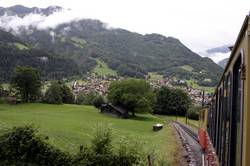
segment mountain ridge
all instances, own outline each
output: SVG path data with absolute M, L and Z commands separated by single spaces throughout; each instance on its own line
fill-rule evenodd
M 29 8 L 22 5 L 13 5 L 15 6 L 5 7 L 7 8 L 1 7 L 0 8 L 0 16 L 6 15 L 10 16 L 14 16 L 16 15 L 21 17 L 31 13 L 36 14 L 40 14 L 48 16 L 56 12 L 64 10 L 65 9 L 59 6 L 49 6 L 46 8 L 41 8 L 35 7 Z
M 144 35 L 119 28 L 108 29 L 105 24 L 98 20 L 90 19 L 79 19 L 57 25 L 55 28 L 39 29 L 30 26 L 28 30 L 24 28 L 17 36 L 34 48 L 46 50 L 63 58 L 67 58 L 72 60 L 79 65 L 82 73 L 92 70 L 96 64 L 95 60 L 92 58 L 97 58 L 105 62 L 111 69 L 116 70 L 120 76 L 134 77 L 134 76 L 143 78 L 148 72 L 156 72 L 165 76 L 177 77 L 181 79 L 191 78 L 197 80 L 199 84 L 212 86 L 216 84 L 222 69 L 211 60 L 206 58 L 203 58 L 198 55 L 181 43 L 180 40 L 172 37 L 166 37 L 156 33 Z M 191 66 L 194 70 L 191 72 L 186 70 L 181 67 L 186 65 Z M 86 70 L 82 69 L 87 66 Z M 212 80 L 209 82 L 204 80 Z

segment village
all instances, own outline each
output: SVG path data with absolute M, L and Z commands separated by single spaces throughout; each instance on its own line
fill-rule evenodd
M 167 78 L 157 79 L 146 79 L 147 81 L 153 89 L 157 89 L 163 86 L 176 89 L 177 88 L 181 89 L 189 95 L 193 103 L 197 105 L 203 105 L 209 102 L 211 97 L 213 95 L 209 93 L 202 89 L 196 88 L 191 87 L 193 86 L 188 85 L 186 81 L 184 80 L 178 80 L 166 77 Z M 93 92 L 95 92 L 101 95 L 106 95 L 110 84 L 112 81 L 116 81 L 124 79 L 126 78 L 121 77 L 114 77 L 94 76 L 90 76 L 86 78 L 86 81 L 82 82 L 75 80 L 71 82 L 72 90 L 74 95 L 77 95 L 81 93 L 86 94 Z

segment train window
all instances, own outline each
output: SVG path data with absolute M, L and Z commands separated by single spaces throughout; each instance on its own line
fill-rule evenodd
M 216 147 L 216 151 L 218 155 L 220 161 L 220 155 L 221 147 L 220 142 L 221 144 L 221 119 L 222 107 L 221 109 L 222 101 L 222 95 L 221 97 L 222 92 L 222 88 L 220 88 L 218 94 L 217 109 L 217 137 L 216 142 L 217 140 Z
M 218 104 L 219 110 L 218 125 L 219 123 L 218 130 L 218 136 L 219 134 L 218 141 L 218 153 L 219 159 L 221 162 L 222 157 L 221 159 L 222 156 L 221 155 L 222 149 L 223 145 L 222 147 L 223 134 L 222 130 L 223 126 L 223 84 L 219 91 L 219 102 Z
M 226 165 L 224 164 L 225 152 L 225 148 L 226 132 L 226 120 L 227 104 L 227 90 L 226 81 L 228 80 L 224 79 L 223 84 L 223 90 L 221 92 L 221 96 L 222 100 L 221 105 L 221 125 L 220 129 L 221 131 L 220 148 L 221 150 L 219 156 L 220 156 L 220 160 L 222 164 L 222 165 Z
M 241 66 L 241 59 L 239 58 L 234 66 L 233 73 L 233 91 L 232 110 L 232 123 L 231 134 L 232 132 L 231 138 L 232 136 L 231 145 L 232 150 L 231 153 L 231 161 L 232 165 L 236 166 L 241 165 L 241 143 L 242 145 L 241 136 L 241 122 L 242 106 L 241 108 L 242 100 L 241 98 L 242 94 L 241 75 L 241 70 L 240 72 Z
M 217 108 L 218 98 L 218 93 L 216 93 L 216 97 L 214 105 L 214 112 L 215 110 L 214 115 L 215 115 L 214 118 L 214 125 L 215 123 L 214 130 L 214 139 L 213 143 L 214 141 L 214 146 L 216 150 L 217 153 L 217 140 L 216 142 L 217 138 L 217 135 L 218 137 L 217 132 L 217 125 L 218 125 L 217 121 L 218 113 L 218 108 L 217 110 L 218 106 Z
M 225 89 L 224 94 L 224 98 L 225 116 L 225 128 L 224 135 L 225 133 L 224 140 L 224 153 L 223 155 L 224 161 L 222 161 L 222 165 L 228 166 L 229 156 L 229 151 L 230 131 L 230 126 L 231 104 L 231 72 L 226 78 L 225 84 L 224 85 Z

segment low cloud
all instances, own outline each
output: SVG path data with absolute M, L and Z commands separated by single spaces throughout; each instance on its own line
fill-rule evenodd
M 218 52 L 214 53 L 200 52 L 199 51 L 199 55 L 203 57 L 207 57 L 211 59 L 216 63 L 217 63 L 224 59 L 229 58 L 230 54 L 230 52 L 226 53 L 222 53 Z
M 6 14 L 0 17 L 0 27 L 8 31 L 14 31 L 15 33 L 19 33 L 20 29 L 27 28 L 27 29 L 31 27 L 39 29 L 55 28 L 57 26 L 63 23 L 67 23 L 72 21 L 76 21 L 82 19 L 83 19 L 83 17 L 79 17 L 79 13 L 75 12 L 71 10 L 63 10 L 54 13 L 48 16 L 42 15 L 43 14 L 32 13 L 27 15 L 23 17 L 15 16 L 9 16 Z

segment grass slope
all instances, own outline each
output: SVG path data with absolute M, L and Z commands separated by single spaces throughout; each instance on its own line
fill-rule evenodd
M 14 43 L 14 44 L 17 48 L 21 50 L 25 50 L 30 49 L 28 47 L 23 44 L 19 43 Z
M 117 72 L 116 71 L 109 68 L 105 62 L 101 61 L 98 59 L 96 59 L 97 64 L 95 68 L 93 69 L 93 73 L 96 73 L 98 75 L 103 75 L 101 76 L 105 75 L 109 75 L 116 76 L 117 74 Z
M 189 72 L 192 72 L 193 71 L 193 67 L 189 65 L 185 65 L 181 66 L 181 68 Z
M 147 114 L 138 114 L 137 119 L 119 119 L 106 115 L 100 114 L 98 110 L 91 106 L 67 105 L 58 105 L 40 104 L 34 103 L 36 104 L 21 104 L 12 106 L 4 104 L 0 105 L 0 131 L 4 129 L 25 124 L 33 124 L 39 129 L 40 133 L 46 136 L 49 136 L 50 143 L 62 149 L 71 153 L 75 153 L 79 151 L 79 146 L 89 144 L 95 128 L 97 124 L 104 124 L 110 126 L 113 132 L 114 146 L 116 146 L 121 138 L 140 141 L 146 150 L 150 153 L 154 151 L 159 154 L 158 158 L 163 158 L 172 164 L 175 159 L 177 144 L 175 140 L 175 135 L 169 123 L 171 118 L 165 120 L 162 118 Z M 164 124 L 164 128 L 158 132 L 152 132 L 152 125 L 159 122 Z

